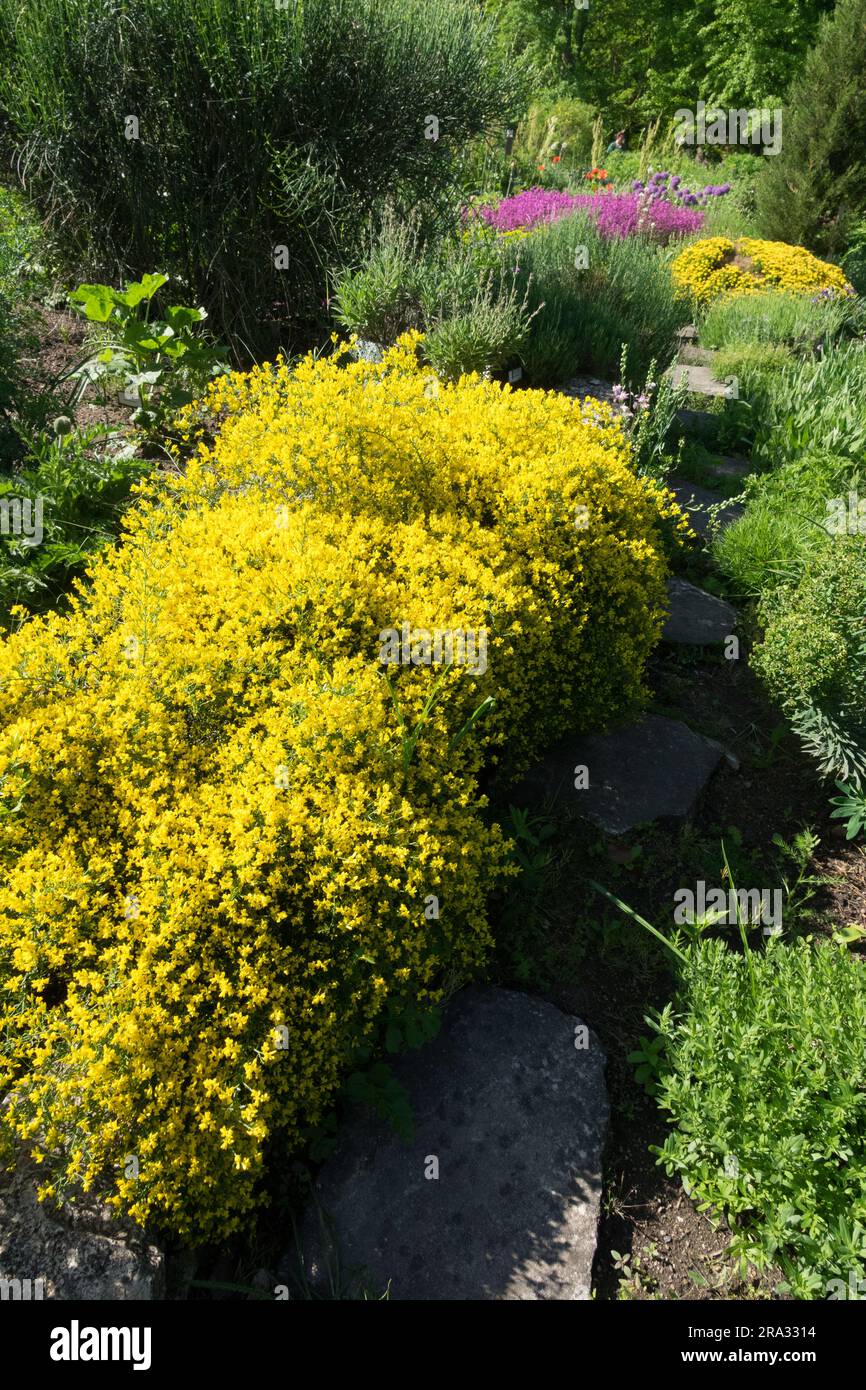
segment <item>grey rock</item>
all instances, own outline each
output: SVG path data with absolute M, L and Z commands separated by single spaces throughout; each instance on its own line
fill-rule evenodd
M 636 723 L 606 734 L 571 735 L 559 742 L 510 794 L 512 804 L 581 815 L 611 835 L 622 835 L 640 825 L 660 820 L 682 821 L 688 819 L 706 783 L 725 753 L 722 745 L 689 729 L 683 722 L 649 714 Z M 588 785 L 575 787 L 577 768 L 586 768 Z
M 161 1297 L 164 1285 L 164 1260 L 161 1250 L 147 1242 L 139 1230 L 115 1216 L 107 1206 L 86 1198 L 58 1210 L 53 1204 L 38 1201 L 37 1188 L 44 1177 L 39 1168 L 22 1155 L 14 1168 L 0 1173 L 0 1280 L 22 1281 L 22 1291 L 29 1283 L 30 1297 L 63 1300 L 149 1300 Z M 14 1283 L 10 1297 L 17 1296 Z
M 702 348 L 689 341 L 684 341 L 678 353 L 677 364 L 710 366 L 716 354 L 711 350 Z
M 581 401 L 588 397 L 609 404 L 615 404 L 614 389 L 613 383 L 590 376 L 578 376 L 573 378 L 561 389 L 561 393 L 574 397 Z
M 367 1110 L 355 1111 L 343 1128 L 338 1149 L 322 1168 L 299 1238 L 282 1259 L 279 1276 L 288 1283 L 297 1275 L 299 1257 L 307 1280 L 324 1284 L 337 1265 L 353 1290 L 398 1300 L 588 1300 L 599 1215 L 602 1153 L 609 1113 L 602 1048 L 591 1033 L 576 1047 L 578 1020 L 542 1000 L 495 987 L 462 990 L 450 1007 L 438 1038 L 418 1052 L 401 1056 L 391 1065 L 411 1097 L 415 1136 L 407 1145 Z M 439 1177 L 425 1177 L 436 1158 Z
M 719 478 L 744 478 L 754 471 L 749 460 L 741 457 L 720 455 L 706 465 L 707 471 Z
M 728 397 L 732 395 L 732 387 L 716 378 L 709 366 L 678 363 L 672 369 L 672 379 L 674 386 L 685 383 L 690 393 L 712 396 Z
M 667 479 L 665 485 L 674 493 L 681 508 L 688 513 L 689 522 L 695 532 L 702 537 L 707 537 L 715 527 L 722 529 L 743 515 L 744 507 L 737 503 L 728 503 L 718 494 L 710 490 L 674 477 Z
M 726 602 L 681 579 L 670 579 L 667 586 L 668 602 L 668 614 L 663 630 L 663 639 L 674 644 L 705 645 L 721 642 L 734 632 L 737 621 L 737 611 Z
M 378 363 L 382 361 L 384 349 L 381 345 L 371 341 L 358 338 L 353 349 L 356 360 L 361 360 L 373 363 Z
M 703 439 L 708 439 L 714 437 L 718 429 L 720 417 L 716 413 L 704 410 L 697 410 L 686 408 L 682 408 L 677 412 L 676 419 L 680 427 L 688 433 Z

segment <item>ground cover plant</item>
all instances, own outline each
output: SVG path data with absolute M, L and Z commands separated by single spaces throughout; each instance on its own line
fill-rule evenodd
M 734 242 L 724 236 L 697 241 L 680 252 L 672 267 L 674 281 L 681 293 L 689 295 L 701 306 L 708 305 L 719 296 L 735 293 L 756 293 L 774 285 L 793 292 L 815 294 L 825 291 L 829 294 L 854 295 L 841 268 L 819 260 L 803 247 L 745 237 Z
M 208 393 L 206 417 L 221 421 L 217 437 L 172 482 L 159 481 L 131 512 L 122 545 L 98 560 L 67 615 L 32 619 L 3 645 L 0 691 L 3 707 L 3 1040 L 4 1131 L 27 1137 L 44 1161 L 46 1195 L 94 1183 L 134 1215 L 196 1240 L 231 1233 L 257 1205 L 266 1154 L 275 1143 L 290 1151 L 326 1113 L 359 1050 L 373 1042 L 388 1005 L 428 1005 L 440 998 L 444 975 L 471 976 L 490 947 L 484 894 L 507 870 L 503 832 L 485 821 L 477 774 L 492 760 L 519 770 L 544 738 L 569 725 L 603 722 L 641 696 L 644 664 L 660 630 L 666 566 L 660 528 L 673 500 L 633 472 L 623 432 L 610 412 L 590 423 L 575 401 L 508 392 L 474 378 L 430 392 L 410 338 L 376 366 L 333 358 L 218 380 Z M 430 632 L 485 632 L 484 661 L 430 660 Z M 408 625 L 411 662 L 382 658 L 382 642 Z M 576 525 L 576 508 L 588 508 L 589 526 Z
M 558 386 L 576 370 L 614 374 L 627 344 L 631 377 L 627 385 L 644 385 L 652 362 L 664 369 L 672 359 L 677 331 L 688 315 L 688 307 L 675 296 L 665 252 L 651 237 L 608 236 L 586 210 L 538 225 L 528 235 L 520 228 L 499 235 L 481 221 L 470 221 L 463 236 L 421 243 L 410 229 L 386 223 L 358 268 L 343 273 L 336 283 L 335 305 L 340 324 L 366 338 L 390 340 L 401 328 L 421 326 L 429 333 L 426 350 L 446 372 L 522 365 L 534 386 Z
M 781 1266 L 787 1278 L 779 1291 L 800 1299 L 826 1296 L 827 1285 L 854 1271 L 855 1281 L 866 1275 L 866 1227 L 863 1186 L 866 1140 L 862 1035 L 866 1022 L 866 973 L 843 944 L 781 943 L 771 938 L 763 951 L 734 952 L 723 940 L 705 938 L 689 949 L 682 963 L 682 990 L 673 1004 L 654 1016 L 654 1040 L 639 1053 L 643 1076 L 675 1124 L 657 1154 L 668 1173 L 677 1173 L 701 1208 L 728 1219 L 734 1232 L 730 1253 L 744 1268 Z

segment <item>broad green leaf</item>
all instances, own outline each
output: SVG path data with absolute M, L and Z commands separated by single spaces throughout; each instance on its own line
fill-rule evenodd
M 89 321 L 106 323 L 110 317 L 116 302 L 116 293 L 108 286 L 101 284 L 81 284 L 70 295 L 70 301 L 83 311 Z

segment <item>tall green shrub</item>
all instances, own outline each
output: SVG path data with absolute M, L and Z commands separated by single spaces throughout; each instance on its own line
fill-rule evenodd
M 801 75 L 793 83 L 783 115 L 782 149 L 778 156 L 767 158 L 757 189 L 757 214 L 762 235 L 804 245 L 822 255 L 837 256 L 844 250 L 849 230 L 866 205 L 866 0 L 840 0 L 832 16 L 823 19 L 814 45 L 807 55 Z
M 510 81 L 492 55 L 488 22 L 470 0 L 203 0 L 0 0 L 0 51 L 8 56 L 0 81 L 0 108 L 9 121 L 16 166 L 52 224 L 60 225 L 76 262 L 73 273 L 117 283 L 156 269 L 170 274 L 210 310 L 212 326 L 238 348 L 267 349 L 278 339 L 290 346 L 308 337 L 325 315 L 329 267 L 354 245 L 363 221 L 386 191 L 404 206 L 435 207 L 447 199 L 459 142 L 508 114 Z

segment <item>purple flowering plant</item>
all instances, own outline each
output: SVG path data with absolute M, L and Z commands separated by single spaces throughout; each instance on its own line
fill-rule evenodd
M 635 179 L 630 192 L 577 194 L 533 187 L 493 205 L 485 205 L 477 209 L 477 215 L 493 229 L 501 233 L 530 228 L 584 210 L 595 222 L 600 235 L 609 240 L 639 234 L 666 244 L 672 237 L 697 232 L 704 224 L 704 209 L 712 197 L 722 196 L 730 191 L 730 185 L 710 186 L 697 193 L 682 187 L 680 177 L 661 171 L 651 175 L 647 184 Z

